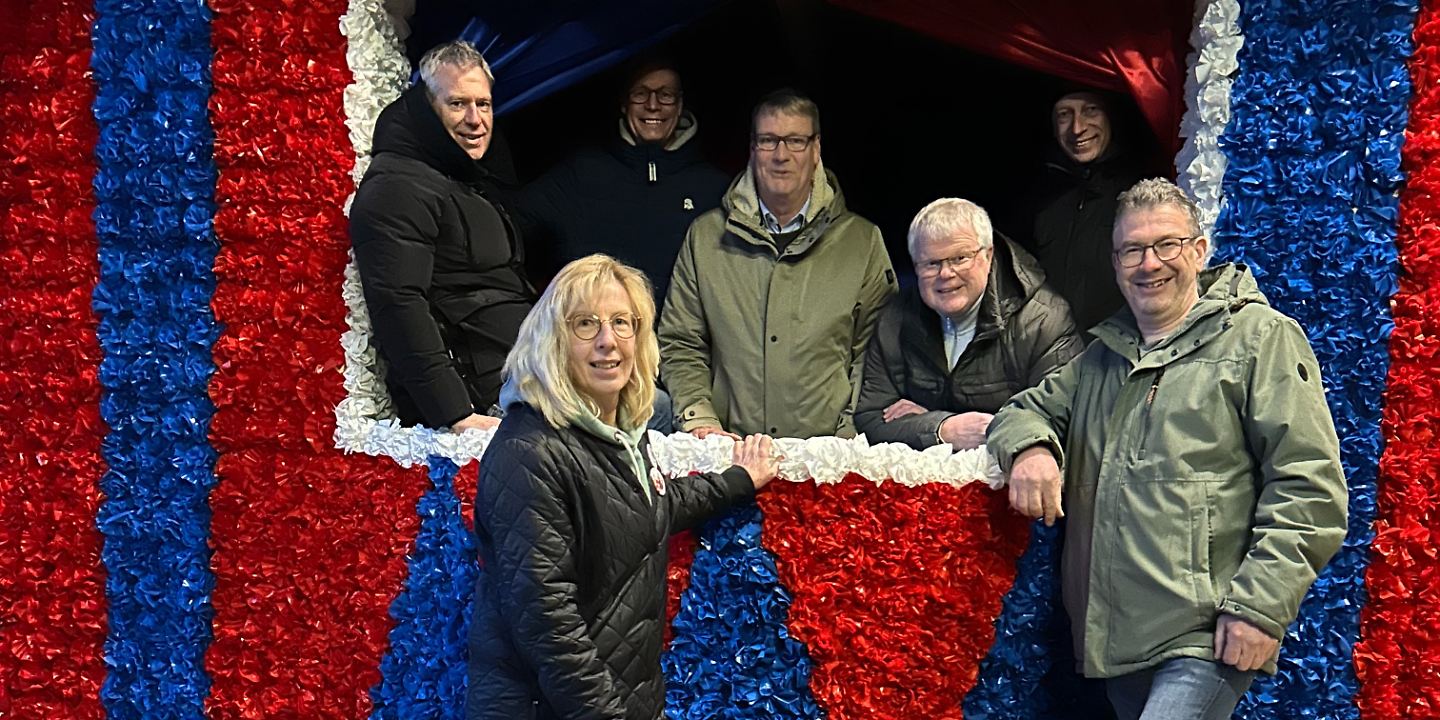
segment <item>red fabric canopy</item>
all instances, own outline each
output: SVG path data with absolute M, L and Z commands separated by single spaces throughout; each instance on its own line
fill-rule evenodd
M 992 0 L 988 2 L 955 2 L 951 0 L 830 0 L 833 4 L 866 15 L 889 21 L 969 50 L 1100 89 L 1124 92 L 1132 96 L 1160 141 L 1173 153 L 1179 149 L 1178 124 L 1183 113 L 1184 56 L 1193 19 L 1193 5 L 1182 0 L 1109 0 L 1105 2 L 1065 0 Z

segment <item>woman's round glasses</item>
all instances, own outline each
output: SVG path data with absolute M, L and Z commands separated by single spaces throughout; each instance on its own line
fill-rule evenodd
M 608 319 L 603 319 L 594 314 L 579 314 L 570 316 L 567 320 L 571 332 L 579 339 L 583 341 L 593 340 L 600 332 L 602 325 L 609 323 L 615 336 L 624 339 L 628 339 L 634 337 L 640 318 L 627 313 L 620 313 Z

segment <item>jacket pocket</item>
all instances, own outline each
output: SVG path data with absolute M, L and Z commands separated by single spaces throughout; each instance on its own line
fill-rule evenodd
M 1155 479 L 1124 484 L 1100 531 L 1092 564 L 1091 600 L 1092 607 L 1104 608 L 1105 655 L 1109 663 L 1127 665 L 1145 662 L 1172 648 L 1192 644 L 1196 638 L 1213 631 L 1215 599 L 1210 570 L 1210 525 L 1207 506 L 1213 482 Z
M 1149 437 L 1152 431 L 1152 417 L 1157 396 L 1160 390 L 1160 385 L 1166 369 L 1162 366 L 1155 373 L 1151 384 L 1146 392 L 1142 412 L 1140 434 L 1140 439 L 1137 449 L 1136 458 L 1142 460 L 1146 458 L 1149 442 Z
M 1022 389 L 1013 386 L 1006 380 L 1000 380 L 958 383 L 953 393 L 958 401 L 969 409 L 982 412 L 995 413 L 1012 397 Z
M 1190 573 L 1194 590 L 1194 606 L 1199 622 L 1206 624 L 1213 623 L 1218 602 L 1213 569 L 1214 535 L 1212 520 L 1212 511 L 1214 495 L 1212 482 L 1200 482 L 1190 483 L 1203 493 L 1203 501 L 1191 508 L 1191 531 L 1190 535 L 1191 555 Z

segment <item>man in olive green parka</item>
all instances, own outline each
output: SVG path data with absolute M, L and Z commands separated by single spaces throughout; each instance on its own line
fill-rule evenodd
M 1280 642 L 1310 585 L 1341 544 L 1346 530 L 1347 489 L 1316 359 L 1300 326 L 1269 306 L 1246 267 L 1228 264 L 1204 271 L 1208 248 L 1194 203 L 1169 181 L 1145 179 L 1121 195 L 1114 236 L 1116 279 L 1129 305 L 1091 330 L 1096 339 L 1071 363 L 1003 406 L 989 429 L 988 445 L 1008 475 L 1011 504 L 1021 513 L 1050 522 L 1067 515 L 1062 563 L 1063 593 L 1081 669 L 1087 676 L 1107 678 L 1107 693 L 1121 718 L 1228 718 L 1258 669 L 1273 674 Z
M 673 273 L 659 331 L 663 378 L 673 398 L 677 428 L 703 436 L 711 432 L 760 433 L 783 437 L 854 436 L 853 415 L 865 353 L 879 311 L 895 292 L 895 277 L 878 228 L 847 209 L 836 179 L 821 166 L 818 110 L 812 101 L 787 90 L 763 98 L 752 115 L 751 161 L 747 170 L 733 182 L 720 207 L 701 216 L 689 228 Z

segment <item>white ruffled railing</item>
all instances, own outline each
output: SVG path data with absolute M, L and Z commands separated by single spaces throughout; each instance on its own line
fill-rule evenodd
M 335 443 L 340 450 L 392 457 L 404 467 L 425 463 L 427 458 L 436 454 L 461 463 L 480 457 L 489 438 L 473 432 L 460 435 L 418 427 L 404 428 L 399 425 L 383 381 L 384 369 L 371 343 L 371 328 L 357 268 L 352 258 L 346 269 L 341 292 L 347 308 L 347 331 L 340 338 L 345 354 L 344 381 L 346 396 L 336 407 Z M 358 185 L 368 167 L 375 123 L 381 111 L 406 89 L 411 71 L 396 24 L 403 26 L 414 4 L 395 0 L 351 0 L 339 28 L 348 41 L 347 60 L 354 80 L 345 90 L 343 100 L 349 134 L 355 154 L 354 179 Z M 347 215 L 353 195 L 346 202 Z
M 1244 42 L 1238 24 L 1240 9 L 1237 0 L 1210 0 L 1196 5 L 1196 23 L 1189 40 L 1193 50 L 1188 54 L 1185 87 L 1187 109 L 1181 123 L 1180 134 L 1186 140 L 1176 158 L 1179 185 L 1195 199 L 1201 210 L 1204 231 L 1207 235 L 1212 231 L 1223 204 L 1223 183 L 1227 162 L 1217 143 L 1230 119 L 1230 98 L 1232 81 L 1238 70 L 1238 54 Z
M 854 473 L 876 482 L 891 481 L 907 486 L 940 483 L 958 486 L 982 480 L 995 489 L 1003 486 L 1002 474 L 993 457 L 983 448 L 953 452 L 948 445 L 939 445 L 920 452 L 898 442 L 870 445 L 863 436 L 857 438 L 820 437 L 807 439 L 779 438 L 774 443 L 781 457 L 779 477 L 790 481 L 832 484 L 840 482 L 847 474 Z M 718 472 L 730 467 L 734 440 L 714 434 L 701 439 L 685 433 L 676 433 L 667 437 L 650 430 L 651 459 L 662 475 L 673 478 L 693 472 Z

